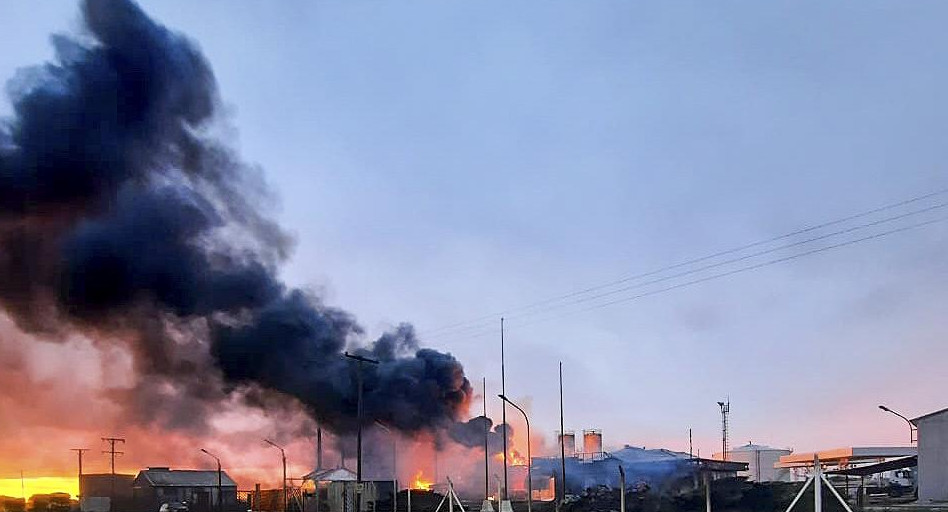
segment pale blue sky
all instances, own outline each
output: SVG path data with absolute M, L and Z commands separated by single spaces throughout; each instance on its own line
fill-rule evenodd
M 281 221 L 298 237 L 297 249 L 285 273 L 291 283 L 323 290 L 329 302 L 354 312 L 373 334 L 400 321 L 413 321 L 422 332 L 944 188 L 948 81 L 944 2 L 810 2 L 456 1 L 340 0 L 309 2 L 142 1 L 152 16 L 197 40 L 216 72 L 241 154 L 262 167 L 282 202 Z M 731 394 L 734 444 L 753 442 L 806 449 L 905 442 L 905 425 L 875 409 L 880 401 L 913 416 L 948 406 L 944 308 L 948 278 L 948 227 L 938 225 L 606 308 L 526 326 L 511 320 L 508 338 L 508 395 L 530 403 L 536 431 L 557 429 L 556 361 L 565 362 L 567 428 L 604 428 L 605 445 L 642 444 L 686 450 L 689 426 L 704 454 L 718 446 L 718 399 Z M 78 25 L 72 2 L 4 2 L 0 19 L 0 79 L 51 56 L 48 34 Z M 487 375 L 491 396 L 499 390 L 498 336 L 445 335 L 423 341 L 460 357 L 473 381 Z

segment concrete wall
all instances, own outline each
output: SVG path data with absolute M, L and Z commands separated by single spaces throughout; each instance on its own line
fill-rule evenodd
M 918 481 L 919 503 L 925 503 L 935 501 L 948 501 L 948 411 L 923 418 L 918 421 Z

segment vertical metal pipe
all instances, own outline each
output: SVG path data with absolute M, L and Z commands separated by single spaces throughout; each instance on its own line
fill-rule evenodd
M 712 512 L 711 505 L 710 482 L 709 473 L 705 471 L 704 476 L 706 502 L 706 512 Z
M 217 486 L 218 496 L 218 512 L 223 512 L 223 506 L 222 483 L 222 470 L 220 460 L 217 461 L 218 482 Z
M 484 422 L 484 472 L 485 476 L 484 489 L 485 493 L 484 498 L 486 501 L 489 497 L 489 448 L 488 444 L 489 436 L 489 427 L 487 419 L 487 415 L 486 406 L 487 402 L 486 397 L 486 377 L 482 377 L 483 401 L 483 415 L 485 419 Z
M 822 471 L 818 455 L 814 455 L 814 512 L 822 512 Z
M 559 362 L 559 388 L 560 410 L 560 438 L 561 460 L 561 487 L 560 504 L 565 503 L 566 487 L 566 475 L 565 452 L 565 440 L 563 398 L 562 362 Z
M 530 424 L 525 412 L 524 415 L 526 425 L 527 435 L 527 476 L 528 512 L 532 512 L 532 462 L 531 441 Z M 523 412 L 522 408 L 520 412 Z
M 322 469 L 323 465 L 323 457 L 322 436 L 322 432 L 321 427 L 317 427 L 317 462 L 316 466 L 317 470 Z
M 393 512 L 397 512 L 397 494 L 398 490 L 397 453 L 397 438 L 395 438 L 393 433 L 393 498 Z
M 362 361 L 358 360 L 357 381 L 358 392 L 357 403 L 357 419 L 358 423 L 357 436 L 357 480 L 356 489 L 357 497 L 356 504 L 358 512 L 362 512 L 362 493 L 363 489 L 362 472 L 362 441 L 363 419 L 363 390 Z
M 506 402 L 502 402 L 502 409 L 503 437 L 503 459 L 504 469 L 503 473 L 504 479 L 503 500 L 508 500 L 508 443 L 507 439 L 508 435 L 506 415 Z M 502 376 L 501 383 L 502 385 L 501 394 L 505 395 L 505 368 L 504 345 L 504 318 L 501 316 L 501 364 Z
M 620 464 L 618 469 L 620 474 L 620 512 L 626 512 L 626 477 L 624 467 Z
M 447 480 L 448 484 L 448 489 L 447 498 L 449 507 L 448 508 L 449 512 L 454 512 L 454 497 L 453 484 L 449 477 Z

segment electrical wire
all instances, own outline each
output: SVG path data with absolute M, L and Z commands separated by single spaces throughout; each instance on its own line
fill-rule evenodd
M 718 279 L 813 255 L 818 254 L 899 233 L 947 221 L 948 217 L 937 218 L 872 234 L 857 238 L 754 264 L 668 286 L 661 288 L 596 304 L 580 309 L 569 312 L 543 316 L 532 321 L 518 324 L 515 322 L 509 327 L 520 328 L 554 319 L 558 319 L 644 298 Z M 496 335 L 496 328 L 467 334 L 464 338 L 476 338 L 488 335 Z M 886 220 L 871 223 L 876 225 Z M 899 218 L 905 218 L 902 214 Z
M 451 332 L 463 332 L 494 324 L 499 316 L 508 317 L 520 312 L 535 309 L 568 299 L 636 280 L 654 276 L 673 270 L 746 250 L 854 220 L 922 201 L 948 193 L 947 188 L 885 205 L 829 221 L 809 226 L 780 235 L 713 253 L 649 271 L 619 278 L 603 283 L 570 292 L 517 307 L 513 307 L 466 321 L 459 322 L 420 332 L 421 336 L 430 337 Z

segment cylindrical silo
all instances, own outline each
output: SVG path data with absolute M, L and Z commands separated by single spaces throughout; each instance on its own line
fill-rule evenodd
M 567 431 L 561 434 L 558 433 L 558 442 L 562 441 L 564 448 L 564 453 L 566 457 L 571 457 L 575 456 L 576 446 L 575 431 Z
M 592 456 L 594 457 L 602 454 L 602 433 L 600 429 L 587 429 L 583 431 L 583 452 L 588 456 Z

